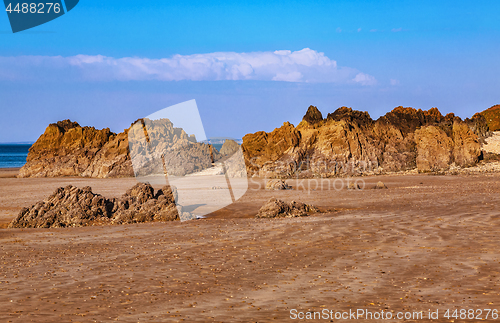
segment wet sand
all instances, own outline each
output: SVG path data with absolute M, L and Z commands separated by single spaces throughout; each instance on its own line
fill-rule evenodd
M 0 229 L 0 322 L 164 322 L 168 321 L 205 322 L 247 322 L 290 321 L 290 310 L 309 311 L 363 309 L 373 311 L 418 311 L 439 310 L 441 319 L 446 309 L 500 309 L 500 243 L 497 238 L 500 227 L 500 175 L 442 176 L 420 175 L 367 177 L 362 191 L 334 190 L 334 180 L 288 182 L 296 189 L 289 191 L 265 191 L 262 180 L 252 179 L 249 191 L 236 203 L 216 212 L 206 219 L 183 222 L 59 229 Z M 135 179 L 102 179 L 64 178 L 19 179 L 0 176 L 0 216 L 4 224 L 12 219 L 20 209 L 46 197 L 57 187 L 71 184 L 79 186 L 91 185 L 94 191 L 110 197 L 121 195 L 135 183 Z M 325 213 L 302 218 L 284 219 L 254 219 L 258 210 L 271 195 L 289 202 L 293 199 L 319 206 Z M 388 186 L 387 190 L 371 190 L 380 179 Z

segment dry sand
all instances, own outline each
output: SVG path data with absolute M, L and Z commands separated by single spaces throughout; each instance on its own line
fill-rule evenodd
M 171 321 L 202 322 L 247 322 L 290 321 L 290 310 L 307 311 L 363 309 L 374 311 L 425 311 L 439 309 L 441 319 L 446 309 L 500 309 L 500 243 L 497 238 L 500 227 L 500 174 L 486 174 L 474 176 L 441 176 L 419 175 L 366 177 L 366 190 L 356 191 L 327 189 L 335 180 L 325 180 L 321 189 L 314 180 L 286 181 L 296 189 L 288 191 L 265 191 L 261 180 L 252 180 L 249 191 L 239 202 L 214 213 L 212 218 L 183 222 L 59 229 L 0 229 L 0 322 L 162 322 Z M 21 208 L 46 197 L 57 187 L 69 184 L 80 186 L 91 185 L 94 191 L 109 197 L 121 195 L 135 183 L 134 179 L 94 179 L 72 178 L 25 179 L 9 178 L 6 171 L 0 171 L 0 217 L 4 224 L 11 220 Z M 252 218 L 271 195 L 289 202 L 293 199 L 318 206 L 328 212 L 304 218 L 282 219 L 258 219 Z M 380 179 L 388 186 L 387 190 L 370 190 Z M 296 184 L 308 185 L 316 190 L 305 191 Z

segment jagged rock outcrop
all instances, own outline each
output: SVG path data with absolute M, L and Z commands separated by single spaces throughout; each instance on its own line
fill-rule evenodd
M 118 135 L 111 132 L 109 128 L 98 130 L 93 127 L 81 127 L 78 123 L 65 120 L 50 125 L 29 150 L 27 162 L 20 170 L 18 177 L 44 177 L 67 176 L 112 177 L 133 176 L 132 166 L 128 154 L 128 144 L 126 132 Z
M 322 121 L 323 119 L 322 113 L 319 110 L 316 106 L 314 106 L 310 105 L 306 113 L 303 118 L 303 121 L 313 125 Z
M 299 202 L 293 201 L 291 203 L 287 203 L 281 200 L 274 198 L 270 198 L 261 208 L 256 216 L 258 218 L 269 218 L 296 217 L 307 216 L 311 213 L 315 213 L 320 211 L 316 207 Z
M 300 133 L 293 125 L 288 122 L 285 122 L 282 127 L 276 129 L 270 133 L 260 131 L 253 134 L 248 134 L 243 137 L 243 143 L 242 147 L 247 163 L 247 168 L 256 171 L 264 164 L 270 162 L 274 162 L 283 157 L 285 153 L 299 144 L 300 138 Z
M 493 107 L 468 119 L 463 120 L 451 113 L 443 116 L 436 107 L 426 111 L 418 109 L 398 107 L 376 120 L 372 119 L 368 113 L 342 107 L 324 117 L 316 107 L 310 106 L 297 128 L 289 122 L 269 133 L 262 131 L 245 135 L 240 151 L 237 142 L 226 140 L 220 152 L 204 143 L 198 143 L 193 135 L 189 136 L 183 129 L 175 128 L 168 119 L 156 120 L 141 119 L 122 133 L 116 134 L 107 129 L 98 130 L 92 127 L 82 127 L 68 120 L 49 125 L 45 132 L 30 149 L 26 165 L 20 170 L 19 177 L 45 177 L 62 176 L 107 177 L 161 175 L 167 174 L 180 176 L 200 172 L 218 162 L 227 161 L 227 172 L 233 176 L 243 177 L 248 174 L 272 178 L 342 176 L 411 170 L 416 168 L 422 172 L 444 170 L 451 165 L 462 167 L 472 166 L 482 158 L 481 145 L 490 133 L 489 124 L 495 124 L 484 115 L 500 109 Z M 239 158 L 242 152 L 246 165 L 246 172 Z
M 367 112 L 356 111 L 346 107 L 342 107 L 329 114 L 326 119 L 320 119 L 315 107 L 311 107 L 297 127 L 287 123 L 270 133 L 260 132 L 244 136 L 242 146 L 249 171 L 256 175 L 275 178 L 337 176 L 368 174 L 381 172 L 410 170 L 415 168 L 423 172 L 447 169 L 452 164 L 462 167 L 474 165 L 481 157 L 481 141 L 489 132 L 484 117 L 478 114 L 464 121 L 452 114 L 443 116 L 436 107 L 426 111 L 410 108 L 398 107 L 376 120 L 371 119 Z
M 135 176 L 142 176 L 154 174 L 163 174 L 168 173 L 169 175 L 182 176 L 203 170 L 212 166 L 212 163 L 221 157 L 220 153 L 216 150 L 212 150 L 208 144 L 197 142 L 193 135 L 189 136 L 182 128 L 176 128 L 170 120 L 166 119 L 151 120 L 149 119 L 142 119 L 132 125 L 129 131 L 129 141 L 130 153 L 134 167 Z
M 176 193 L 167 185 L 155 193 L 150 184 L 139 183 L 130 189 L 120 198 L 107 199 L 101 195 L 93 193 L 90 187 L 78 188 L 70 185 L 66 187 L 59 187 L 54 193 L 44 200 L 28 208 L 23 208 L 15 219 L 10 223 L 9 228 L 39 228 L 62 227 L 74 227 L 94 225 L 117 224 L 136 223 L 158 221 L 168 221 L 179 220 L 178 211 L 175 204 Z
M 226 156 L 230 156 L 237 152 L 240 148 L 240 147 L 236 141 L 232 140 L 225 140 L 221 148 L 220 153 L 221 155 Z
M 220 154 L 205 143 L 198 143 L 193 135 L 189 136 L 183 129 L 174 127 L 168 119 L 152 120 L 142 118 L 143 124 L 137 122 L 123 132 L 118 134 L 111 132 L 108 128 L 100 130 L 90 127 L 81 127 L 78 123 L 65 120 L 49 125 L 45 131 L 30 149 L 26 164 L 21 168 L 18 177 L 40 177 L 77 176 L 102 178 L 111 177 L 124 177 L 137 175 L 162 174 L 167 170 L 169 174 L 180 176 L 205 169 L 211 166 L 213 162 L 221 158 Z M 138 138 L 130 145 L 129 138 Z M 133 164 L 131 159 L 130 148 L 132 147 Z
M 480 113 L 485 119 L 487 125 L 490 131 L 500 131 L 500 105 L 495 105 L 485 110 Z

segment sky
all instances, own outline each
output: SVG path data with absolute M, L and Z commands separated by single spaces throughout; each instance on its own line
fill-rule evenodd
M 18 33 L 12 34 L 6 12 L 0 14 L 0 142 L 35 141 L 50 123 L 65 119 L 76 121 L 83 126 L 108 127 L 115 132 L 121 132 L 136 120 L 175 104 L 195 98 L 207 137 L 240 137 L 260 130 L 271 131 L 286 121 L 298 124 L 310 104 L 317 106 L 324 116 L 342 106 L 369 112 L 374 119 L 399 106 L 427 109 L 437 106 L 443 114 L 450 112 L 465 118 L 500 103 L 500 1 L 176 1 L 82 0 L 72 11 L 43 25 Z

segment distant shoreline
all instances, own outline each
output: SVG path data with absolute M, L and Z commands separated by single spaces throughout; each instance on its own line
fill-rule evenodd
M 32 145 L 36 142 L 0 142 L 0 145 Z

